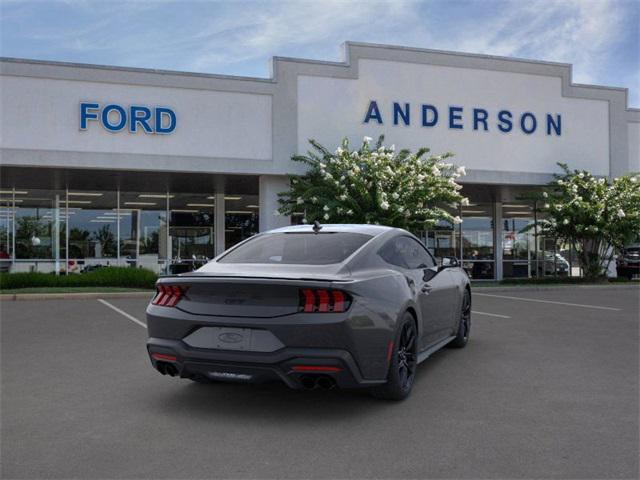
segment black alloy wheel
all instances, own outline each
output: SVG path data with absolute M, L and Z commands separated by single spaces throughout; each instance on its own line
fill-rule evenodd
M 371 390 L 374 396 L 385 399 L 394 400 L 402 400 L 408 397 L 412 389 L 414 383 L 417 367 L 417 359 L 418 333 L 414 317 L 407 311 L 398 323 L 398 327 L 393 341 L 386 384 L 376 387 Z
M 465 292 L 463 296 L 460 318 L 458 330 L 455 339 L 448 345 L 454 348 L 463 348 L 467 343 L 469 339 L 471 324 L 471 296 L 469 290 L 465 289 Z
M 416 330 L 414 322 L 406 322 L 402 327 L 399 344 L 397 348 L 397 365 L 401 388 L 404 390 L 410 390 L 414 381 L 417 364 L 416 341 Z

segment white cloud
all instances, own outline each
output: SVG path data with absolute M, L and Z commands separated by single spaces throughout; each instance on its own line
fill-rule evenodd
M 2 12 L 3 27 L 20 23 L 18 30 L 3 29 L 3 54 L 12 55 L 11 51 L 4 51 L 6 45 L 36 45 L 38 49 L 31 57 L 148 67 L 232 74 L 267 75 L 268 60 L 275 55 L 331 60 L 341 60 L 340 44 L 346 40 L 382 43 L 573 63 L 574 82 L 607 84 L 632 87 L 632 98 L 637 98 L 640 81 L 639 39 L 626 53 L 620 46 L 639 30 L 631 24 L 639 18 L 640 3 L 636 0 L 550 0 L 442 2 L 351 0 L 298 1 L 170 2 L 114 1 L 105 3 L 86 0 L 68 0 L 46 4 L 59 6 L 57 17 L 49 18 L 40 15 L 44 2 L 4 1 Z
M 219 17 L 208 27 L 198 32 L 195 37 L 204 43 L 190 65 L 195 69 L 214 68 L 222 63 L 229 62 L 240 62 L 255 59 L 265 59 L 293 49 L 315 50 L 325 52 L 329 41 L 334 45 L 333 50 L 338 54 L 338 45 L 346 40 L 394 26 L 401 27 L 403 22 L 414 13 L 418 4 L 414 2 L 398 1 L 392 3 L 375 1 L 369 2 L 354 2 L 335 0 L 328 0 L 319 2 L 270 2 L 259 4 L 260 8 L 248 8 L 246 3 L 226 11 L 226 16 Z
M 562 2 L 546 0 L 513 3 L 492 23 L 483 25 L 481 30 L 469 31 L 456 43 L 461 50 L 508 56 L 519 56 L 574 64 L 574 82 L 592 83 L 598 76 L 599 71 L 607 64 L 607 57 L 614 46 L 624 35 L 622 24 L 625 12 L 620 3 L 611 1 L 566 0 Z
M 622 3 L 611 0 L 533 0 L 502 3 L 472 3 L 473 8 L 489 10 L 480 21 L 471 13 L 465 17 L 452 17 L 442 22 L 442 12 L 448 8 L 444 3 L 424 4 L 416 2 L 352 2 L 334 0 L 325 2 L 265 3 L 261 9 L 233 8 L 196 34 L 201 44 L 181 68 L 203 71 L 215 71 L 235 63 L 258 61 L 263 65 L 269 57 L 291 51 L 303 50 L 306 58 L 339 59 L 337 46 L 346 39 L 506 56 L 513 56 L 574 64 L 574 81 L 578 83 L 602 83 L 603 71 L 610 67 L 610 53 L 625 35 L 624 20 L 632 3 Z M 635 71 L 640 70 L 637 58 Z

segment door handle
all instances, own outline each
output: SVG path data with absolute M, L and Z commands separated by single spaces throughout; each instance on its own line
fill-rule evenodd
M 433 287 L 427 284 L 424 284 L 421 289 L 422 293 L 429 294 L 432 290 Z

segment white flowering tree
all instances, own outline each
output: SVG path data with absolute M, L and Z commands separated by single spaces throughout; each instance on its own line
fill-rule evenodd
M 612 259 L 614 251 L 635 240 L 640 233 L 640 176 L 632 174 L 610 180 L 595 177 L 588 172 L 576 170 L 571 171 L 566 164 L 558 163 L 564 173 L 556 178 L 542 194 L 541 210 L 547 216 L 541 223 L 542 233 L 571 244 L 577 252 L 579 262 L 585 277 L 594 279 L 603 275 Z
M 378 224 L 399 227 L 415 231 L 427 228 L 440 220 L 461 223 L 460 218 L 453 216 L 440 206 L 447 204 L 468 204 L 468 200 L 460 194 L 461 186 L 455 181 L 466 172 L 464 167 L 458 167 L 446 161 L 452 154 L 428 156 L 429 149 L 423 148 L 414 153 L 407 150 L 396 152 L 394 146 L 386 147 L 382 144 L 385 137 L 381 136 L 374 146 L 370 137 L 366 137 L 358 150 L 351 150 L 347 138 L 333 153 L 313 140 L 309 140 L 314 149 L 303 156 L 293 156 L 292 160 L 307 164 L 310 169 L 303 175 L 290 175 L 290 191 L 280 193 L 280 207 L 276 214 L 290 215 L 296 213 L 304 215 L 303 222 L 310 223 L 317 220 L 323 223 L 359 223 Z

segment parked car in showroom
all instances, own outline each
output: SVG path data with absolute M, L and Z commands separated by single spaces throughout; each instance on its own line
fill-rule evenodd
M 546 276 L 558 275 L 559 276 L 565 276 L 569 274 L 570 268 L 570 263 L 566 258 L 559 253 L 545 252 L 543 257 L 544 261 L 539 264 L 539 274 Z
M 619 277 L 627 277 L 630 281 L 634 275 L 640 275 L 640 243 L 635 243 L 625 247 L 621 252 L 617 259 L 616 266 L 616 272 Z
M 292 388 L 368 387 L 378 397 L 403 400 L 411 392 L 418 364 L 444 346 L 463 348 L 469 339 L 471 319 L 471 292 L 469 278 L 453 257 L 447 257 L 438 262 L 414 236 L 401 229 L 369 225 L 321 225 L 317 224 L 282 228 L 259 234 L 235 246 L 196 271 L 159 279 L 156 295 L 147 308 L 148 352 L 153 366 L 162 373 L 205 383 L 216 381 L 258 382 L 279 380 Z

